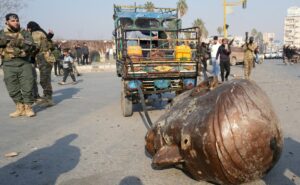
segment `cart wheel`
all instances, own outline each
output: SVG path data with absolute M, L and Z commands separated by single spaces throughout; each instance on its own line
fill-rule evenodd
M 133 112 L 133 107 L 132 100 L 131 100 L 125 96 L 125 94 L 123 90 L 121 93 L 121 106 L 122 112 L 124 117 L 128 117 L 132 116 Z

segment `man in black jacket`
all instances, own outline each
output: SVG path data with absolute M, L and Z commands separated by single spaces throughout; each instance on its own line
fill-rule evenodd
M 85 65 L 85 64 L 88 65 L 89 63 L 88 58 L 89 60 L 89 49 L 86 43 L 85 42 L 82 48 L 81 48 L 83 56 L 82 64 Z
M 229 44 L 228 46 L 228 41 L 225 37 L 223 40 L 222 38 L 222 44 L 219 48 L 217 52 L 216 59 L 218 59 L 220 60 L 221 76 L 222 82 L 224 82 L 224 70 L 226 71 L 225 80 L 228 81 L 228 77 L 230 73 L 230 58 L 231 50 Z

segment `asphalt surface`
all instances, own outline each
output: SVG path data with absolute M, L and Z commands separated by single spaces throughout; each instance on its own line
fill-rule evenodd
M 37 112 L 37 116 L 33 118 L 19 118 L 11 119 L 8 115 L 15 107 L 7 92 L 2 79 L 0 83 L 0 185 L 143 185 L 204 185 L 209 183 L 196 181 L 180 170 L 172 168 L 163 170 L 154 170 L 151 166 L 151 159 L 144 149 L 144 138 L 147 131 L 143 118 L 140 107 L 136 105 L 134 115 L 128 118 L 122 117 L 120 106 L 120 80 L 113 72 L 102 72 L 98 73 L 86 73 L 79 77 L 80 83 L 73 85 L 67 85 L 61 86 L 57 84 L 62 77 L 53 77 L 54 97 L 55 106 L 45 109 L 35 106 L 34 108 Z M 271 172 L 262 180 L 249 184 L 290 185 L 300 184 L 300 133 L 299 129 L 300 121 L 300 64 L 286 66 L 280 61 L 268 60 L 256 67 L 253 74 L 253 78 L 266 92 L 269 96 L 280 120 L 285 139 L 284 149 L 280 160 Z M 164 103 L 155 102 L 150 114 L 151 118 L 155 121 L 163 112 Z M 242 66 L 233 66 L 231 71 L 238 77 L 243 75 Z M 18 156 L 7 159 L 4 155 L 10 152 L 19 152 Z

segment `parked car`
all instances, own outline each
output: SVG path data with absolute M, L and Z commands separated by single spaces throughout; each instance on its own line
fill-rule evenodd
M 271 59 L 271 53 L 265 53 L 264 56 L 265 59 Z
M 282 51 L 278 51 L 277 54 L 277 59 L 282 59 L 283 57 L 283 52 Z
M 244 52 L 242 48 L 240 47 L 231 47 L 230 63 L 232 65 L 236 65 L 245 63 L 244 62 Z

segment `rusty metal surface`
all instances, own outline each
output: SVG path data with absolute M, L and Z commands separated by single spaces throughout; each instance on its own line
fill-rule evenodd
M 266 94 L 253 82 L 240 79 L 225 83 L 210 91 L 209 88 L 210 83 L 204 82 L 192 90 L 184 93 L 174 99 L 173 104 L 158 120 L 153 128 L 149 130 L 146 136 L 146 149 L 153 157 L 153 165 L 158 168 L 170 167 L 175 165 L 182 166 L 183 170 L 189 172 L 193 178 L 220 184 L 238 184 L 251 181 L 262 177 L 274 166 L 279 159 L 282 151 L 283 141 L 278 119 Z

